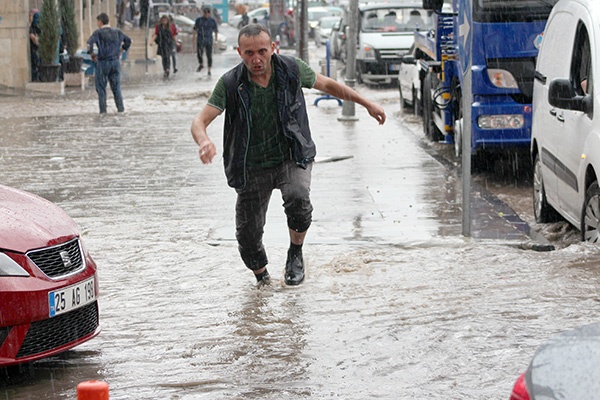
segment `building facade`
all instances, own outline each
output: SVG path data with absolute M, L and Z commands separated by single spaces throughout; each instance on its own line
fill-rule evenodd
M 0 7 L 0 55 L 0 85 L 12 88 L 24 88 L 31 80 L 31 72 L 29 50 L 29 12 L 33 9 L 41 10 L 43 0 L 0 0 Z M 110 16 L 111 26 L 115 26 L 116 18 L 116 0 L 74 0 L 79 32 L 79 47 L 83 49 L 87 39 L 96 28 L 96 16 L 103 11 Z

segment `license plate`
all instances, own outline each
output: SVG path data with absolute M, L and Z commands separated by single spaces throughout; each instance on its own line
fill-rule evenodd
M 49 303 L 49 316 L 52 317 L 71 311 L 84 306 L 94 301 L 96 297 L 95 290 L 94 278 L 92 278 L 59 290 L 50 292 L 48 293 Z
M 389 66 L 390 70 L 391 71 L 399 71 L 400 69 L 400 64 L 392 64 Z

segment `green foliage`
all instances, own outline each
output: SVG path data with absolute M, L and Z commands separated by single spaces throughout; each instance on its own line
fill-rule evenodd
M 65 44 L 67 52 L 70 56 L 74 56 L 78 50 L 79 42 L 79 33 L 75 17 L 74 0 L 59 0 L 59 7 L 64 34 L 66 43 Z
M 41 14 L 40 26 L 41 32 L 39 36 L 39 54 L 42 64 L 53 64 L 57 56 L 59 38 L 60 36 L 60 19 L 56 4 L 56 0 L 43 0 Z

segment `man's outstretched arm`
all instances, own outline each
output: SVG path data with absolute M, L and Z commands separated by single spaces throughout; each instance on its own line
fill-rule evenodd
M 378 104 L 373 102 L 362 96 L 357 92 L 349 87 L 321 74 L 317 74 L 317 80 L 313 86 L 314 88 L 329 94 L 332 96 L 359 104 L 366 108 L 370 115 L 377 120 L 380 125 L 385 123 L 386 117 L 384 109 Z

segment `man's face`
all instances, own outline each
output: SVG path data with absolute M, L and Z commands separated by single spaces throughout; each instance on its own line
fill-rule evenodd
M 274 51 L 275 45 L 270 39 L 267 33 L 262 32 L 257 36 L 248 36 L 242 35 L 239 40 L 238 52 L 240 55 L 244 63 L 252 75 L 259 76 L 264 75 L 271 69 L 271 59 Z

